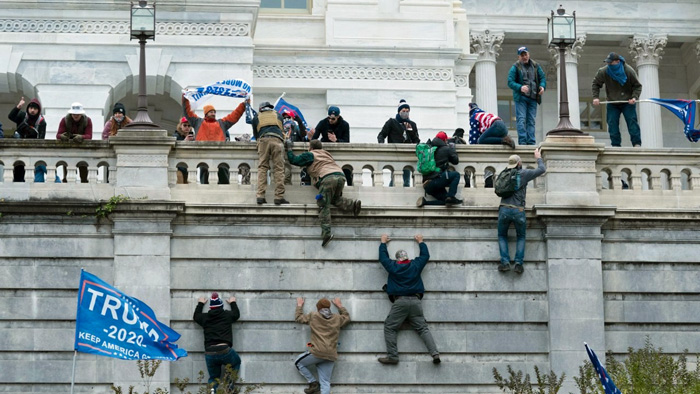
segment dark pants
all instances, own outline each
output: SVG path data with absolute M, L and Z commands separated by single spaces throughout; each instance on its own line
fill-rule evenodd
M 508 135 L 508 130 L 505 124 L 502 120 L 495 120 L 492 124 L 479 138 L 477 144 L 500 144 L 503 142 L 503 138 Z
M 621 137 L 619 127 L 620 115 L 623 115 L 629 132 L 632 145 L 641 145 L 640 129 L 638 124 L 636 108 L 636 104 L 630 104 L 607 104 L 606 108 L 607 112 L 607 118 L 608 130 L 611 140 L 611 145 L 615 147 L 621 147 Z
M 222 375 L 222 368 L 230 364 L 233 369 L 237 374 L 240 368 L 241 360 L 239 356 L 233 348 L 229 348 L 229 352 L 222 354 L 214 354 L 216 355 L 205 354 L 205 359 L 209 376 L 208 384 L 214 384 L 215 390 L 218 385 L 215 381 L 217 379 L 221 379 Z
M 425 205 L 445 205 L 445 201 L 447 197 L 455 197 L 460 179 L 459 173 L 455 171 L 442 171 L 439 176 L 429 181 L 424 187 L 425 192 L 435 198 L 435 201 L 425 201 Z
M 406 296 L 402 296 L 393 303 L 389 314 L 384 323 L 384 332 L 388 358 L 398 359 L 397 338 L 398 329 L 407 318 L 412 328 L 419 334 L 431 355 L 439 354 L 436 345 L 423 314 L 422 305 L 421 300 L 416 297 Z

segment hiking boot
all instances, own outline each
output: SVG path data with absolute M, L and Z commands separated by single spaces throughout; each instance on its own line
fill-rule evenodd
M 318 381 L 314 381 L 314 382 L 309 383 L 309 387 L 303 390 L 307 394 L 319 394 L 320 392 L 320 384 Z
M 461 205 L 463 202 L 463 200 L 458 199 L 455 197 L 447 197 L 445 200 L 446 205 Z
M 353 215 L 356 217 L 360 214 L 361 210 L 361 202 L 360 200 L 356 200 L 353 206 Z
M 275 199 L 274 202 L 275 205 L 289 204 L 290 202 L 283 198 L 279 199 Z
M 524 271 L 524 269 L 523 264 L 519 263 L 517 263 L 514 268 L 514 272 L 518 274 L 522 274 Z
M 261 198 L 259 196 L 256 200 L 257 204 L 266 204 L 267 202 L 265 198 Z
M 418 207 L 422 207 L 424 206 L 426 201 L 424 197 L 420 197 L 417 201 L 416 206 Z
M 436 354 L 432 356 L 433 362 L 433 364 L 440 364 L 441 362 L 441 360 L 439 354 Z
M 324 247 L 328 245 L 332 240 L 334 237 L 335 236 L 331 233 L 323 238 L 322 247 Z
M 382 357 L 378 359 L 379 362 L 386 365 L 395 365 L 399 363 L 399 360 L 388 357 Z
M 513 149 L 515 148 L 515 143 L 510 136 L 505 136 L 504 138 L 503 136 L 502 143 L 504 145 L 506 145 Z
M 499 264 L 498 270 L 501 272 L 506 272 L 511 270 L 511 267 L 509 263 L 503 263 Z

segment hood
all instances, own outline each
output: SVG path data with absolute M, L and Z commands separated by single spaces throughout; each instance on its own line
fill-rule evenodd
M 27 107 L 28 109 L 29 105 L 35 104 L 39 109 L 38 113 L 41 114 L 42 108 L 42 107 L 38 99 L 34 98 L 31 100 L 30 101 L 28 105 L 27 103 Z
M 446 146 L 446 143 L 442 140 L 438 138 L 433 138 L 431 141 L 431 145 L 435 147 L 441 147 Z

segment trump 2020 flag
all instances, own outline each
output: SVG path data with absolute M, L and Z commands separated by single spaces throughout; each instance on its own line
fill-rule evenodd
M 649 101 L 660 105 L 666 108 L 679 118 L 684 122 L 684 132 L 688 140 L 692 142 L 697 142 L 700 138 L 700 130 L 694 129 L 696 116 L 697 100 L 671 99 L 648 98 Z
M 601 364 L 593 350 L 585 343 L 584 343 L 586 350 L 591 361 L 599 377 L 606 394 L 622 394 L 620 390 L 617 388 L 605 369 Z
M 308 125 L 302 113 L 299 108 L 289 103 L 281 97 L 280 97 L 277 102 L 274 109 L 277 112 L 281 114 L 286 110 L 284 109 L 294 111 L 299 117 L 308 131 Z
M 206 102 L 213 95 L 238 98 L 247 98 L 252 93 L 252 88 L 246 81 L 239 79 L 231 79 L 227 80 L 219 81 L 209 85 L 196 88 L 197 89 L 183 91 L 184 95 L 190 102 L 193 108 L 198 108 Z
M 105 282 L 98 277 L 81 269 L 80 285 L 78 291 L 76 327 L 74 349 L 77 351 L 128 360 L 140 360 L 155 359 L 172 361 L 187 356 L 187 352 L 173 343 L 180 338 L 179 334 L 166 325 L 158 321 L 152 309 L 141 301 L 125 294 Z

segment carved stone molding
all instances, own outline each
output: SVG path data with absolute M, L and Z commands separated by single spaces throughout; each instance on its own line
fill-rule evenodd
M 467 87 L 468 85 L 469 79 L 469 75 L 455 75 L 454 81 L 456 87 Z
M 629 43 L 629 51 L 633 57 L 633 61 L 636 62 L 637 66 L 646 65 L 656 65 L 658 66 L 664 52 L 664 47 L 667 45 L 668 39 L 666 35 L 660 35 L 650 34 L 643 36 L 634 36 Z
M 129 22 L 123 21 L 101 21 L 67 20 L 19 19 L 0 19 L 0 32 L 17 33 L 70 33 L 93 34 L 129 34 Z M 209 36 L 249 36 L 251 26 L 247 23 L 193 23 L 171 22 L 158 22 L 156 26 L 156 35 L 186 35 Z
M 338 79 L 371 80 L 407 80 L 430 81 L 448 81 L 453 80 L 453 71 L 449 68 L 401 68 L 379 67 L 344 67 L 322 66 L 287 66 L 255 65 L 253 68 L 253 75 L 257 78 L 280 78 L 303 79 Z
M 555 170 L 566 170 L 570 172 L 596 172 L 595 161 L 583 160 L 547 160 L 547 170 L 551 172 Z
M 583 52 L 583 48 L 586 42 L 586 35 L 579 35 L 576 39 L 572 45 L 567 47 L 565 51 L 566 61 L 572 63 L 578 63 L 578 59 L 581 57 L 581 53 Z M 559 47 L 550 46 L 548 49 L 551 55 L 552 63 L 557 64 L 559 61 Z
M 501 50 L 501 45 L 504 39 L 504 33 L 501 32 L 493 33 L 488 30 L 481 32 L 474 32 L 470 33 L 470 45 L 474 53 L 480 57 L 476 60 L 490 60 L 495 61 L 499 55 Z

